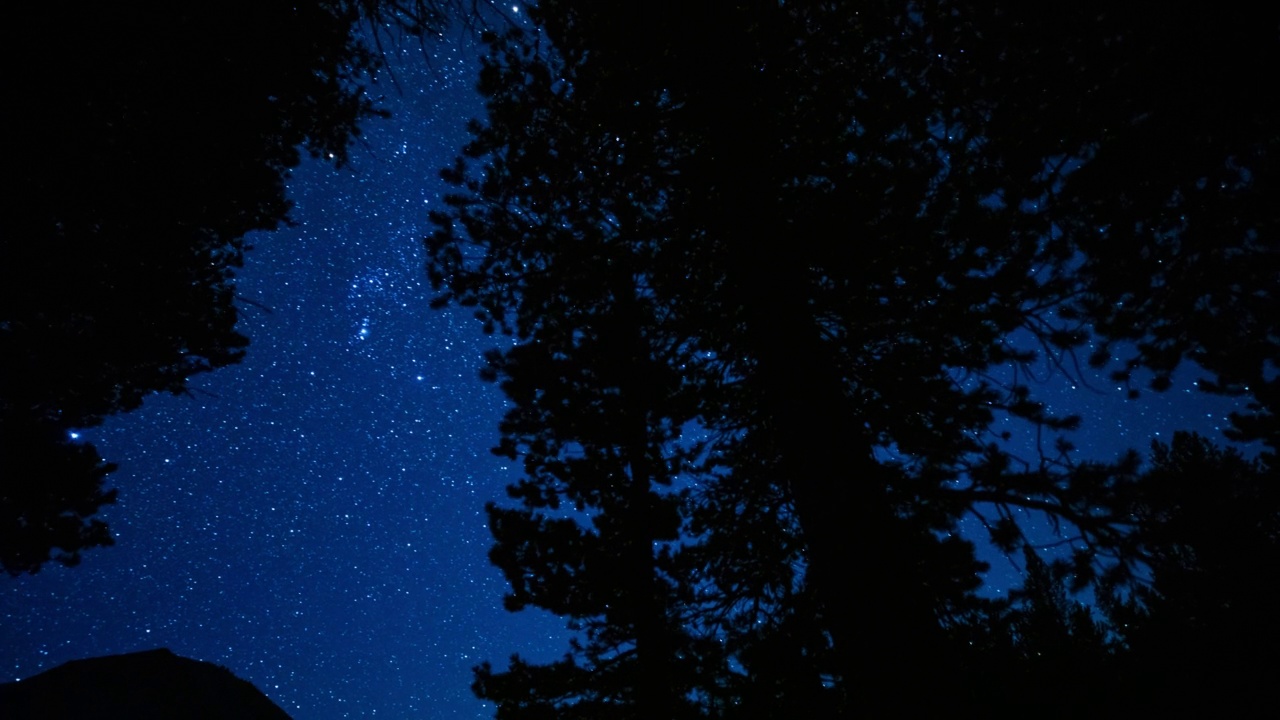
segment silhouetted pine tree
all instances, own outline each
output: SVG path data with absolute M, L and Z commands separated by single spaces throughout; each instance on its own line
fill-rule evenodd
M 1135 707 L 1178 708 L 1248 717 L 1274 700 L 1274 672 L 1280 668 L 1280 619 L 1275 610 L 1274 589 L 1280 582 L 1280 481 L 1274 468 L 1262 460 L 1246 460 L 1237 450 L 1219 448 L 1198 435 L 1179 432 L 1169 444 L 1154 442 L 1151 467 L 1139 478 L 1136 534 L 1145 554 L 1150 580 L 1130 595 L 1114 594 L 1104 602 L 1112 626 L 1125 646 L 1124 667 Z
M 1122 127 L 1173 112 L 1158 93 L 1114 111 L 1090 98 L 1123 92 L 1129 67 L 1167 41 L 1099 8 L 997 12 L 959 2 L 925 2 L 908 11 L 893 3 L 654 8 L 551 1 L 538 5 L 538 31 L 494 37 L 480 86 L 489 106 L 465 155 L 445 176 L 461 186 L 428 242 L 432 283 L 525 346 L 537 345 L 542 328 L 601 304 L 600 279 L 625 271 L 633 284 L 618 284 L 652 311 L 630 316 L 655 368 L 680 376 L 678 411 L 658 411 L 673 422 L 693 421 L 705 441 L 702 486 L 682 507 L 691 537 L 671 586 L 687 585 L 685 630 L 725 643 L 729 673 L 702 689 L 706 712 L 727 712 L 749 699 L 767 707 L 826 707 L 832 714 L 924 711 L 954 706 L 971 676 L 953 670 L 972 654 L 957 642 L 959 620 L 974 615 L 981 566 L 955 530 L 958 518 L 982 504 L 996 507 L 992 538 L 1012 550 L 1023 543 L 1011 507 L 1045 512 L 1078 536 L 1072 578 L 1121 582 L 1134 561 L 1132 482 L 1137 456 L 1109 465 L 1072 463 L 1067 447 L 1021 466 L 985 434 L 997 411 L 1053 431 L 1074 427 L 1075 419 L 1049 416 L 1024 383 L 1002 383 L 992 373 L 1043 358 L 1067 364 L 1097 323 L 1105 338 L 1140 339 L 1132 364 L 1165 373 L 1223 332 L 1252 348 L 1249 362 L 1275 355 L 1276 343 L 1166 313 L 1172 306 L 1144 298 L 1172 278 L 1164 264 L 1142 264 L 1120 279 L 1107 264 L 1132 252 L 1088 237 L 1112 217 L 1133 223 L 1167 215 L 1167 207 L 1145 200 L 1138 216 L 1111 215 L 1109 200 L 1076 168 L 1109 164 Z M 1142 238 L 1156 253 L 1211 271 L 1202 288 L 1226 293 L 1207 318 L 1239 307 L 1251 328 L 1271 322 L 1260 310 L 1276 258 L 1265 211 L 1255 211 L 1240 232 L 1221 236 L 1241 262 L 1258 262 L 1247 289 L 1231 292 L 1215 260 L 1181 252 L 1175 228 Z M 1256 149 L 1255 163 L 1220 200 L 1252 207 L 1275 141 L 1257 128 L 1239 144 Z M 1191 166 L 1237 162 L 1211 143 Z M 1112 310 L 1132 300 L 1144 309 L 1122 321 Z M 1040 352 L 1017 347 L 1012 334 L 1023 333 Z M 1235 369 L 1205 363 L 1225 383 Z M 1161 191 L 1181 203 L 1176 182 Z
M 453 16 L 477 11 L 452 0 L 339 0 L 299 3 L 257 1 L 189 2 L 165 6 L 27 3 L 11 7 L 4 31 L 5 96 L 11 99 L 8 199 L 0 248 L 0 564 L 11 574 L 36 571 L 51 558 L 68 565 L 78 562 L 82 549 L 111 543 L 105 523 L 91 518 L 116 495 L 102 486 L 114 465 L 103 461 L 91 445 L 70 439 L 68 431 L 96 425 L 111 414 L 132 410 L 151 392 L 184 392 L 189 377 L 240 361 L 249 340 L 238 331 L 233 276 L 243 259 L 246 234 L 289 222 L 284 183 L 304 152 L 342 164 L 361 120 L 379 114 L 360 83 L 379 61 L 357 24 L 363 17 L 377 22 L 378 39 L 392 26 L 420 34 Z

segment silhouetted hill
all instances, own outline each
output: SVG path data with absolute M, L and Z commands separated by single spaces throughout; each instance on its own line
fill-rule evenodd
M 21 681 L 0 685 L 0 716 L 9 719 L 146 720 L 181 718 L 208 720 L 254 719 L 271 720 L 289 720 L 289 716 L 249 682 L 239 678 L 225 667 L 177 656 L 166 648 L 147 651 L 72 661 Z

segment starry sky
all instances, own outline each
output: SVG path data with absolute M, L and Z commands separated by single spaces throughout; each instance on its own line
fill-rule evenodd
M 487 658 L 500 666 L 512 652 L 543 662 L 563 655 L 569 635 L 560 619 L 531 609 L 512 615 L 500 607 L 506 584 L 485 557 L 491 543 L 482 506 L 517 475 L 490 452 L 505 403 L 498 389 L 478 379 L 481 354 L 502 339 L 484 335 L 466 311 L 431 311 L 420 239 L 445 187 L 436 172 L 451 161 L 466 140 L 465 121 L 484 111 L 474 88 L 479 52 L 465 33 L 456 32 L 422 50 L 410 43 L 389 58 L 396 83 L 384 71 L 371 89 L 393 118 L 369 121 L 346 169 L 308 160 L 288 183 L 296 226 L 256 236 L 237 284 L 242 314 L 239 329 L 253 341 L 244 363 L 193 378 L 188 396 L 153 396 L 138 410 L 81 433 L 120 468 L 107 481 L 120 490 L 119 503 L 104 512 L 118 544 L 88 551 L 80 568 L 50 566 L 33 576 L 0 579 L 0 678 L 16 680 L 77 658 L 166 647 L 183 656 L 220 664 L 252 682 L 298 720 L 341 718 L 491 718 L 493 708 L 473 698 L 470 668 Z M 1094 375 L 1086 385 L 1047 372 L 1041 391 L 1055 411 L 1080 413 L 1085 425 L 1072 439 L 1092 456 L 1108 458 L 1178 429 L 1196 429 L 1217 439 L 1233 403 L 1191 390 L 1194 371 L 1179 373 L 1171 391 L 1129 402 L 1115 385 Z M 1016 566 L 989 553 L 991 593 L 1016 581 Z M 1025 427 L 1009 427 L 1029 451 L 1031 439 Z

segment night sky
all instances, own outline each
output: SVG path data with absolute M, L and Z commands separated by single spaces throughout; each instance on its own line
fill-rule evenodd
M 107 481 L 120 490 L 119 503 L 103 513 L 118 541 L 114 547 L 87 551 L 79 568 L 47 567 L 38 574 L 0 581 L 0 666 L 5 680 L 24 678 L 72 659 L 166 647 L 183 656 L 222 664 L 257 686 L 298 720 L 368 717 L 481 718 L 493 711 L 470 694 L 471 668 L 486 658 L 500 666 L 514 651 L 541 662 L 563 655 L 568 635 L 560 619 L 532 610 L 513 615 L 501 610 L 504 582 L 485 557 L 491 543 L 482 506 L 517 475 L 489 452 L 505 402 L 497 388 L 478 379 L 481 353 L 502 340 L 484 335 L 466 311 L 430 311 L 420 240 L 444 187 L 437 174 L 466 142 L 464 123 L 484 110 L 473 89 L 478 53 L 460 32 L 427 47 L 429 65 L 415 44 L 391 60 L 402 95 L 384 74 L 370 92 L 383 97 L 393 119 L 370 121 L 343 171 L 321 162 L 304 162 L 289 184 L 296 227 L 251 237 L 254 248 L 238 276 L 242 331 L 253 341 L 244 363 L 191 379 L 190 396 L 152 396 L 141 409 L 81 433 L 120 468 Z M 1191 390 L 1191 371 L 1179 374 L 1171 391 L 1130 402 L 1114 384 L 1094 376 L 1088 388 L 1056 376 L 1037 387 L 1055 411 L 1080 413 L 1085 425 L 1072 439 L 1091 457 L 1108 458 L 1178 429 L 1196 429 L 1218 441 L 1233 402 Z M 993 560 L 992 593 L 1016 581 L 1015 567 L 1002 558 Z M 1031 441 L 1026 427 L 1012 427 L 1015 443 Z

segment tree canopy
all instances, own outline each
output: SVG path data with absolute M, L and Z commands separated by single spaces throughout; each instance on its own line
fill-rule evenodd
M 978 698 L 973 619 L 997 612 L 974 595 L 983 568 L 956 526 L 963 515 L 993 506 L 992 540 L 1012 551 L 1026 544 L 1011 508 L 1043 511 L 1074 535 L 1071 562 L 1035 576 L 1020 636 L 1050 643 L 1046 616 L 1085 646 L 1104 637 L 1057 598 L 1063 577 L 1109 591 L 1129 586 L 1149 547 L 1140 509 L 1148 494 L 1135 454 L 1111 464 L 1076 462 L 1066 450 L 1020 466 L 989 428 L 999 412 L 1055 432 L 1075 428 L 1078 419 L 1050 415 L 1029 386 L 1001 373 L 1045 357 L 1065 368 L 1088 345 L 1091 362 L 1130 382 L 1142 370 L 1161 391 L 1180 362 L 1193 358 L 1210 374 L 1205 389 L 1249 396 L 1252 411 L 1235 417 L 1234 437 L 1276 445 L 1276 289 L 1280 284 L 1274 202 L 1275 114 L 1240 74 L 1240 63 L 1266 68 L 1276 60 L 1275 18 L 1226 14 L 1204 33 L 1197 15 L 1136 13 L 1099 3 L 1011 11 L 943 0 L 902 5 L 893 3 L 638 7 L 550 1 L 538 4 L 535 30 L 492 35 L 480 85 L 488 110 L 459 161 L 443 175 L 460 187 L 427 239 L 429 275 L 446 302 L 472 307 L 487 327 L 514 335 L 516 347 L 490 356 L 487 372 L 513 400 L 496 452 L 525 459 L 526 478 L 509 489 L 518 507 L 490 506 L 494 561 L 512 583 L 509 608 L 536 605 L 566 616 L 579 634 L 562 663 L 478 668 L 476 693 L 498 703 L 498 717 L 710 717 L 924 711 Z
M 5 32 L 11 142 L 9 197 L 0 254 L 0 562 L 8 573 L 34 572 L 50 559 L 72 565 L 83 549 L 111 543 L 108 529 L 93 515 L 116 495 L 103 484 L 112 467 L 90 445 L 68 437 L 69 430 L 96 425 L 109 415 L 136 408 L 150 392 L 184 392 L 189 377 L 240 361 L 249 340 L 238 331 L 233 273 L 243 260 L 247 232 L 274 229 L 289 221 L 285 181 L 304 153 L 342 164 L 363 120 L 380 113 L 361 85 L 380 59 L 358 27 L 362 18 L 420 35 L 465 8 L 448 0 L 271 2 L 195 2 L 156 8 L 136 5 L 26 3 L 12 10 Z

